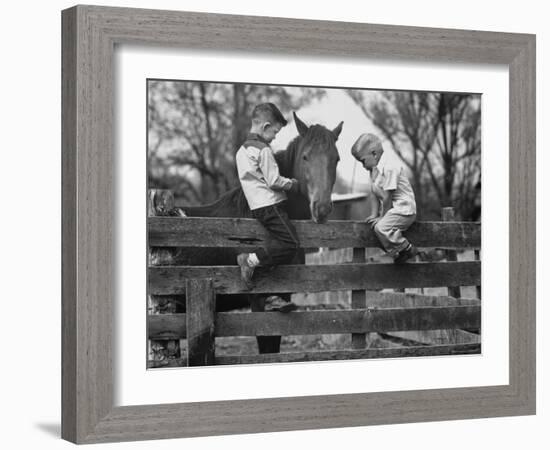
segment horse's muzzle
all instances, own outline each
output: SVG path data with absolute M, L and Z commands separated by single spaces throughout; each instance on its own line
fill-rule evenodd
M 319 224 L 325 223 L 328 219 L 328 217 L 332 211 L 333 206 L 332 202 L 325 202 L 321 203 L 321 202 L 314 201 L 311 205 L 311 214 L 312 218 L 315 223 L 321 223 Z

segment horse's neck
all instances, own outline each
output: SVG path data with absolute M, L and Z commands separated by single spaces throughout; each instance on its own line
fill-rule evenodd
M 299 193 L 295 194 L 291 194 L 289 193 L 288 197 L 287 206 L 287 210 L 289 217 L 294 220 L 306 220 L 311 218 L 308 199 Z
M 302 138 L 298 136 L 290 143 L 285 151 L 279 152 L 276 154 L 276 158 L 279 168 L 280 174 L 288 178 L 296 178 L 303 184 L 300 167 L 299 144 Z M 290 219 L 301 220 L 309 219 L 311 217 L 308 198 L 300 193 L 289 192 L 288 197 L 287 208 Z
M 296 160 L 298 153 L 298 147 L 300 136 L 291 141 L 286 150 L 276 153 L 275 156 L 279 169 L 280 174 L 285 177 L 290 178 L 298 178 L 296 171 L 297 171 L 296 164 Z

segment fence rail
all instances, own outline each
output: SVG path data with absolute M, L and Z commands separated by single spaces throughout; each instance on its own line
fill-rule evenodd
M 328 361 L 358 359 L 391 358 L 433 356 L 475 354 L 479 353 L 482 346 L 478 343 L 469 343 L 467 344 L 437 345 L 427 345 L 411 347 L 385 348 L 375 348 L 356 350 L 321 351 L 311 352 L 298 352 L 269 354 L 216 356 L 215 361 L 215 365 L 224 365 L 247 364 L 293 362 L 322 361 Z M 175 359 L 165 363 L 151 362 L 149 367 L 179 367 L 188 365 L 187 359 Z
M 270 241 L 266 231 L 256 220 L 237 218 L 211 218 L 149 217 L 148 222 L 149 246 L 162 247 L 226 247 L 253 248 L 268 245 L 275 247 L 279 244 Z M 315 247 L 341 248 L 350 247 L 378 247 L 378 240 L 370 228 L 364 222 L 342 221 L 331 221 L 322 225 L 317 225 L 310 221 L 293 221 L 304 248 Z M 412 225 L 406 233 L 407 237 L 419 247 L 464 248 L 479 248 L 481 241 L 480 223 L 470 222 L 420 222 Z
M 256 312 L 248 313 L 218 313 L 215 321 L 214 334 L 219 337 L 236 336 L 262 336 L 336 334 L 422 330 L 479 327 L 481 306 L 470 306 L 366 309 L 360 310 L 316 311 L 297 312 L 286 315 Z M 184 339 L 187 335 L 187 314 L 172 314 L 170 315 L 151 315 L 148 319 L 149 338 L 157 340 L 168 339 Z
M 474 286 L 480 283 L 480 261 L 464 261 L 462 262 L 414 263 L 399 265 L 381 263 L 363 264 L 345 263 L 347 264 L 309 266 L 299 265 L 280 266 L 270 270 L 259 268 L 255 274 L 255 286 L 249 291 L 241 279 L 239 267 L 233 266 L 162 266 L 149 268 L 149 285 L 150 293 L 160 295 L 185 293 L 185 283 L 187 279 L 208 278 L 212 279 L 217 293 L 229 294 L 246 293 L 268 293 L 272 292 L 285 293 L 367 289 L 372 290 L 388 288 L 436 287 L 470 285 Z

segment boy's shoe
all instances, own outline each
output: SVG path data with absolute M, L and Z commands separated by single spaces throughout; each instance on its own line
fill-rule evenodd
M 394 260 L 394 263 L 399 264 L 405 263 L 405 262 L 414 257 L 419 253 L 418 249 L 413 245 L 409 244 L 407 248 L 398 253 Z
M 252 277 L 254 272 L 254 267 L 249 266 L 248 261 L 248 253 L 242 253 L 237 256 L 237 262 L 240 267 L 241 278 L 246 285 L 249 290 L 253 287 Z
M 297 309 L 297 305 L 290 301 L 285 301 L 280 297 L 275 295 L 268 297 L 265 301 L 265 307 L 264 311 L 269 312 L 278 311 L 276 312 L 287 313 L 293 311 Z

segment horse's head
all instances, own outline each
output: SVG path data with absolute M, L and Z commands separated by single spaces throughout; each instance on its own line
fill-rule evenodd
M 297 117 L 294 112 L 294 119 L 300 137 L 298 142 L 297 153 L 294 163 L 294 176 L 298 179 L 301 193 L 308 198 L 311 217 L 315 223 L 325 223 L 332 209 L 331 193 L 336 177 L 336 167 L 339 160 L 338 152 L 335 144 L 342 130 L 343 121 L 332 131 L 321 125 L 308 126 Z

